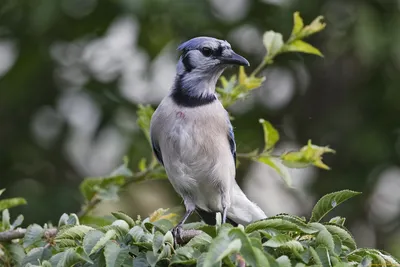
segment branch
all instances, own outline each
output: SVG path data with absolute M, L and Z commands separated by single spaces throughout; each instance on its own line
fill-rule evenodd
M 20 228 L 16 228 L 18 229 L 3 231 L 5 232 L 0 232 L 0 242 L 7 242 L 11 241 L 15 239 L 20 239 L 24 237 L 26 233 L 26 229 Z M 53 237 L 56 235 L 58 230 L 56 228 L 46 229 L 43 235 L 46 239 L 48 239 Z
M 14 230 L 3 231 L 5 232 L 0 232 L 0 242 L 7 242 L 12 240 L 17 239 L 23 238 L 26 232 L 26 229 L 18 228 Z

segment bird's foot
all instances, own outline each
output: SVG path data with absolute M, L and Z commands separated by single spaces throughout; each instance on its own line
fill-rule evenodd
M 172 229 L 172 233 L 174 238 L 174 243 L 175 243 L 174 245 L 176 246 L 183 243 L 182 236 L 181 237 L 182 233 L 182 225 L 178 224 L 177 226 Z

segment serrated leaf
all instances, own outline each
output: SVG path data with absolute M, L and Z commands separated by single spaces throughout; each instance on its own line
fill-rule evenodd
M 268 218 L 264 220 L 257 221 L 248 225 L 245 229 L 246 233 L 251 233 L 251 232 L 259 230 L 272 229 L 283 231 L 290 231 L 311 234 L 318 232 L 318 230 L 310 226 L 305 226 L 298 223 L 292 222 L 279 218 Z
M 263 38 L 263 43 L 267 51 L 267 55 L 270 59 L 271 58 L 279 52 L 281 52 L 280 51 L 284 44 L 282 35 L 273 31 L 268 31 L 264 33 Z
M 322 267 L 332 267 L 330 257 L 330 255 L 327 248 L 325 247 L 317 247 L 315 250 L 319 257 L 319 259 L 321 263 Z
M 83 240 L 83 247 L 86 254 L 90 254 L 93 248 L 99 241 L 103 236 L 104 238 L 104 233 L 98 230 L 92 230 L 88 232 L 87 232 Z
M 317 55 L 321 57 L 323 57 L 323 54 L 316 48 L 310 44 L 305 42 L 301 40 L 296 40 L 288 44 L 284 45 L 283 49 L 284 51 L 293 52 L 300 52 L 304 53 Z
M 354 250 L 357 248 L 356 245 L 354 238 L 347 229 L 342 226 L 334 225 L 327 224 L 326 226 L 325 224 L 326 229 L 333 235 L 337 235 L 340 239 L 343 244 L 344 245 L 348 247 L 352 250 Z
M 276 142 L 280 139 L 278 131 L 274 128 L 270 122 L 266 121 L 263 119 L 259 119 L 259 123 L 262 125 L 264 134 L 264 151 L 268 151 L 272 149 L 275 146 Z
M 16 198 L 12 198 L 1 200 L 0 201 L 0 211 L 4 211 L 3 210 L 12 208 L 18 206 L 27 204 L 27 202 L 24 198 L 20 198 L 18 197 Z
M 77 246 L 77 242 L 75 240 L 71 239 L 58 239 L 57 241 L 56 239 L 56 243 L 59 248 L 72 248 Z
M 265 164 L 269 166 L 277 172 L 284 182 L 288 187 L 292 188 L 292 179 L 290 174 L 288 170 L 280 161 L 280 160 L 273 157 L 267 156 L 262 156 L 257 158 L 258 161 Z
M 227 256 L 233 253 L 238 252 L 239 252 L 242 246 L 241 242 L 239 239 L 231 240 L 226 233 L 222 233 L 224 234 L 219 234 L 213 241 L 211 244 L 207 253 L 204 260 L 203 267 L 213 267 L 220 262 Z
M 348 190 L 343 190 L 341 191 L 335 192 L 328 194 L 324 196 L 317 202 L 312 211 L 312 215 L 310 219 L 310 222 L 318 222 L 328 213 L 333 209 L 345 201 L 357 195 L 362 194 L 359 192 Z
M 120 246 L 114 242 L 110 241 L 108 241 L 105 246 L 104 251 L 104 255 L 106 263 L 106 267 L 120 267 L 129 256 L 129 253 L 128 248 L 120 248 Z
M 82 239 L 88 231 L 94 230 L 94 228 L 84 225 L 77 225 L 64 230 L 63 230 L 56 236 L 56 240 L 59 239 L 74 239 L 74 240 L 78 239 Z
M 316 242 L 318 245 L 326 247 L 329 251 L 333 253 L 335 248 L 334 241 L 332 234 L 327 230 L 325 226 L 319 223 L 311 223 L 310 225 L 318 229 L 319 229 L 319 231 L 316 237 Z
M 274 236 L 262 245 L 264 246 L 276 248 L 281 247 L 287 247 L 291 249 L 292 250 L 300 251 L 300 252 L 304 250 L 304 249 L 300 242 L 287 235 L 283 234 L 279 234 L 275 236 Z
M 104 247 L 107 242 L 116 236 L 116 234 L 115 230 L 109 230 L 104 236 L 99 239 L 99 240 L 92 249 L 89 254 L 90 255 L 91 255 L 100 249 Z
M 23 240 L 23 247 L 26 248 L 34 244 L 42 239 L 43 235 L 45 230 L 39 225 L 35 224 L 31 224 L 27 229 Z
M 333 236 L 334 244 L 334 254 L 336 255 L 340 255 L 342 252 L 342 242 L 339 236 L 337 235 L 331 235 Z

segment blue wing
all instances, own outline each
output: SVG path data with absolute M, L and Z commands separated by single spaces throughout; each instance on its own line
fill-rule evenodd
M 163 162 L 161 151 L 159 146 L 153 139 L 151 140 L 153 151 L 156 157 L 161 164 L 164 165 Z
M 236 144 L 235 142 L 233 128 L 229 120 L 229 125 L 228 138 L 232 155 L 234 159 L 234 163 L 236 164 Z

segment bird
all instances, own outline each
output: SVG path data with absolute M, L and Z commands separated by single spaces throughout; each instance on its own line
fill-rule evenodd
M 172 231 L 173 235 L 179 238 L 183 225 L 190 215 L 195 212 L 208 224 L 216 224 L 216 212 L 222 213 L 222 223 L 226 223 L 247 225 L 252 222 L 267 218 L 266 214 L 254 203 L 248 199 L 235 180 L 236 170 L 236 146 L 233 129 L 229 115 L 218 98 L 216 92 L 216 83 L 225 69 L 231 66 L 250 66 L 248 60 L 233 51 L 228 41 L 202 36 L 188 40 L 177 47 L 181 54 L 177 65 L 175 78 L 169 94 L 163 98 L 153 114 L 150 123 L 150 134 L 153 151 L 156 158 L 164 167 L 170 182 L 177 193 L 182 197 L 186 211 L 183 217 Z

